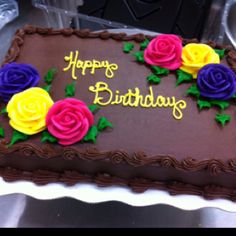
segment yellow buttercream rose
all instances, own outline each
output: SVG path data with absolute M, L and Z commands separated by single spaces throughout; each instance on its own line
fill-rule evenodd
M 36 87 L 32 87 L 22 92 L 15 94 L 10 100 L 7 105 L 6 109 L 8 113 L 10 120 L 10 125 L 16 130 L 23 133 L 28 135 L 32 135 L 40 132 L 44 130 L 46 126 L 46 122 L 45 119 L 49 109 L 54 103 L 51 98 L 49 94 L 44 89 Z
M 201 44 L 191 43 L 185 46 L 182 51 L 182 65 L 180 69 L 190 74 L 192 74 L 193 78 L 197 78 L 198 71 L 204 66 L 207 64 L 214 63 L 220 63 L 220 59 L 218 54 L 209 46 L 205 44 Z

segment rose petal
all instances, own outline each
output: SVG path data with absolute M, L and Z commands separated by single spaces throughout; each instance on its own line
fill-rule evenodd
M 80 130 L 80 133 L 79 133 L 74 136 L 72 136 L 68 139 L 69 138 L 65 139 L 61 139 L 59 140 L 59 144 L 64 145 L 64 146 L 73 144 L 77 142 L 78 142 L 83 139 L 83 138 L 86 134 L 88 132 L 89 126 L 88 122 L 85 122 L 88 120 L 85 120 L 84 124 L 83 129 Z

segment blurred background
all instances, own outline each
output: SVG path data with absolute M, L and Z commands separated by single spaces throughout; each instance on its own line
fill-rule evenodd
M 102 30 L 107 29 L 115 31 L 124 31 L 128 33 L 144 32 L 148 34 L 167 33 L 172 33 L 180 35 L 185 38 L 196 38 L 202 41 L 214 40 L 219 43 L 230 44 L 236 48 L 236 29 L 235 25 L 236 19 L 236 0 L 112 0 L 16 0 L 0 0 L 0 60 L 1 62 L 10 45 L 12 37 L 17 29 L 27 24 L 31 24 L 44 27 L 63 28 L 88 28 L 92 30 Z M 142 207 L 134 207 L 118 202 L 111 202 L 91 204 L 68 198 L 53 200 L 37 200 L 22 194 L 0 195 L 0 227 L 236 227 L 235 219 L 236 213 L 232 213 L 213 208 L 206 208 L 193 211 L 186 211 L 167 205 L 157 205 Z
M 46 6 L 48 6 L 50 11 L 55 13 L 55 18 L 60 19 L 57 24 L 53 23 L 51 16 L 46 18 L 49 24 L 55 27 L 63 27 L 70 24 L 73 27 L 89 28 L 95 30 L 103 28 L 120 28 L 124 27 L 144 29 L 156 32 L 181 34 L 184 37 L 201 37 L 204 23 L 209 11 L 211 5 L 211 1 L 200 0 L 196 1 L 190 0 L 167 0 L 163 1 L 159 0 L 99 0 L 56 1 L 35 0 L 33 4 L 42 9 Z M 79 14 L 67 19 L 68 13 L 62 12 L 58 18 L 58 12 L 56 8 L 64 9 Z

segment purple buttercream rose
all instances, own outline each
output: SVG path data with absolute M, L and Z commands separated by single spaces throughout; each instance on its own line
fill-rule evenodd
M 0 97 L 4 102 L 8 102 L 13 95 L 17 93 L 21 92 L 28 88 L 37 86 L 40 78 L 39 74 L 35 68 L 28 64 L 10 63 L 9 63 L 0 68 Z
M 226 100 L 232 97 L 236 92 L 236 76 L 234 72 L 228 67 L 224 65 L 220 64 L 208 64 L 205 66 L 199 71 L 197 79 L 197 84 L 200 91 L 200 95 L 207 98 L 219 100 Z

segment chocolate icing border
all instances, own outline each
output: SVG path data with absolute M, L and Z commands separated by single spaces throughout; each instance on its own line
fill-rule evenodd
M 231 173 L 236 172 L 236 159 L 231 159 L 226 162 L 217 159 L 205 160 L 198 161 L 190 157 L 185 158 L 180 161 L 173 157 L 169 155 L 159 155 L 148 157 L 148 155 L 141 151 L 135 152 L 131 155 L 124 151 L 119 150 L 109 151 L 101 151 L 95 148 L 88 148 L 84 150 L 78 148 L 70 147 L 54 147 L 53 144 L 44 144 L 40 147 L 34 144 L 27 142 L 15 144 L 10 149 L 4 144 L 0 142 L 0 157 L 4 157 L 6 155 L 17 153 L 24 157 L 29 157 L 33 155 L 39 158 L 48 159 L 55 158 L 59 156 L 67 160 L 73 160 L 80 159 L 88 161 L 109 161 L 113 164 L 117 164 L 124 163 L 135 167 L 146 166 L 156 166 L 168 168 L 172 167 L 178 170 L 195 172 L 204 170 L 210 173 L 215 176 L 221 173 Z
M 156 36 L 145 35 L 141 33 L 138 34 L 128 35 L 125 33 L 111 33 L 107 31 L 96 32 L 92 32 L 88 29 L 73 29 L 69 28 L 63 29 L 43 28 L 30 25 L 27 25 L 23 28 L 17 30 L 13 39 L 10 47 L 6 55 L 2 64 L 8 63 L 13 61 L 19 56 L 20 52 L 20 48 L 24 42 L 24 38 L 25 34 L 30 34 L 53 35 L 58 35 L 60 34 L 66 36 L 71 36 L 72 34 L 82 38 L 100 38 L 104 40 L 111 39 L 121 41 L 132 41 L 141 42 L 147 39 L 151 40 Z M 232 69 L 236 72 L 236 52 L 231 45 L 224 45 L 216 43 L 212 41 L 208 41 L 207 44 L 214 48 L 222 49 L 226 49 L 226 57 L 227 61 Z M 188 43 L 195 43 L 200 42 L 196 39 L 182 39 L 184 45 Z
M 39 147 L 31 143 L 27 142 L 16 144 L 8 149 L 4 139 L 0 141 L 0 157 L 8 154 L 19 153 L 23 156 L 28 157 L 34 155 L 39 158 L 47 159 L 54 158 L 63 153 L 62 157 L 68 160 L 73 160 L 78 158 L 89 161 L 108 160 L 114 164 L 118 164 L 123 162 L 134 167 L 139 166 L 154 166 L 171 167 L 178 170 L 191 172 L 204 170 L 214 175 L 218 175 L 223 172 L 228 173 L 236 172 L 236 159 L 231 159 L 226 162 L 215 159 L 209 159 L 198 161 L 190 157 L 187 157 L 179 161 L 174 157 L 166 155 L 158 155 L 149 157 L 143 152 L 136 152 L 130 155 L 124 151 L 119 150 L 111 151 L 100 151 L 94 148 L 83 150 L 71 147 L 63 147 L 57 148 L 51 144 L 46 144 Z M 43 170 L 38 170 L 33 172 L 29 172 L 13 169 L 9 167 L 2 168 L 0 170 L 0 175 L 7 181 L 12 181 L 21 179 L 30 180 L 38 184 L 46 184 L 52 182 L 63 182 L 70 185 L 80 182 L 94 182 L 100 186 L 120 185 L 125 186 L 129 186 L 134 192 L 142 192 L 150 188 L 167 190 L 171 195 L 180 194 L 190 194 L 199 195 L 207 199 L 219 198 L 220 197 L 236 201 L 236 190 L 216 185 L 212 185 L 198 186 L 175 181 L 161 182 L 143 178 L 137 178 L 128 180 L 102 173 L 91 175 L 82 174 L 76 171 L 66 171 L 63 173 L 51 172 Z M 64 29 L 54 30 L 51 28 L 42 28 L 29 25 L 21 29 L 17 30 L 7 54 L 2 64 L 14 61 L 20 55 L 20 49 L 24 42 L 24 38 L 26 34 L 56 35 L 61 34 L 67 36 L 74 34 L 82 38 L 100 38 L 105 40 L 110 39 L 122 41 L 129 41 L 133 40 L 137 42 L 141 42 L 146 38 L 151 39 L 155 36 L 150 36 L 141 34 L 137 34 L 128 36 L 124 33 L 110 33 L 106 31 L 95 33 L 86 29 L 84 30 Z M 209 41 L 207 44 L 215 48 L 222 49 L 226 49 L 226 59 L 232 69 L 236 72 L 236 52 L 232 46 L 226 46 Z M 183 39 L 183 44 L 199 41 L 195 39 Z
M 201 196 L 206 199 L 210 199 L 223 198 L 236 202 L 236 190 L 232 188 L 228 188 L 217 185 L 208 185 L 200 186 L 189 184 L 184 183 L 176 181 L 169 181 L 165 182 L 148 179 L 144 178 L 140 178 L 126 179 L 114 176 L 104 173 L 98 173 L 94 175 L 90 175 L 81 173 L 77 171 L 66 170 L 62 173 L 55 172 L 43 170 L 39 170 L 32 172 L 28 172 L 15 169 L 8 167 L 6 168 L 0 168 L 0 174 L 4 180 L 10 182 L 18 180 L 22 180 L 31 181 L 39 185 L 44 185 L 53 182 L 62 182 L 67 185 L 71 186 L 77 183 L 83 182 L 88 183 L 96 183 L 99 187 L 120 186 L 127 186 L 131 188 L 131 190 L 137 193 L 141 193 L 151 188 L 152 189 L 163 190 L 168 191 L 170 195 L 184 194 L 188 194 Z

